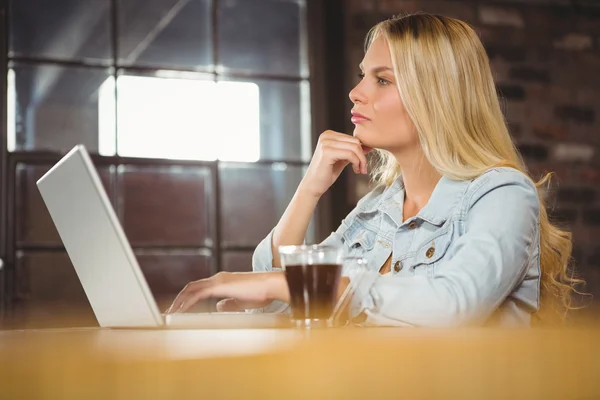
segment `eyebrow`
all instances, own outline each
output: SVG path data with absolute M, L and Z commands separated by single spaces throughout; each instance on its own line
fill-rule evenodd
M 371 72 L 376 74 L 382 72 L 388 71 L 392 71 L 392 68 L 385 66 L 380 66 L 372 69 Z M 362 64 L 363 63 L 359 64 L 359 68 L 360 68 L 362 72 L 364 69 Z

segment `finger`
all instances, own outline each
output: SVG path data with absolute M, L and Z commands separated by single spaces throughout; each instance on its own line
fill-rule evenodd
M 187 306 L 189 298 L 196 292 L 204 287 L 208 286 L 207 279 L 188 283 L 181 291 L 177 296 L 173 302 L 171 306 L 167 311 L 167 313 L 171 313 L 182 312 L 182 310 L 190 308 Z
M 180 309 L 185 302 L 185 297 L 183 296 L 178 296 L 173 302 L 171 306 L 167 309 L 166 313 L 169 314 L 179 312 Z
M 341 141 L 352 143 L 357 143 L 355 144 L 361 145 L 361 143 L 359 139 L 353 136 L 346 134 L 333 131 L 331 131 L 326 134 L 325 133 L 321 136 L 320 141 L 326 141 L 330 140 Z
M 235 312 L 242 311 L 244 310 L 236 299 L 230 298 L 219 301 L 216 306 L 218 312 Z
M 353 167 L 354 173 L 359 173 L 361 169 L 360 162 L 358 158 L 355 153 L 349 150 L 332 148 L 327 150 L 327 157 L 330 157 L 334 163 L 340 161 L 345 161 L 351 163 Z
M 325 141 L 323 145 L 326 147 L 331 148 L 331 147 L 348 149 L 354 152 L 361 161 L 361 164 L 366 164 L 367 162 L 366 157 L 363 150 L 363 146 L 358 139 L 349 141 L 347 140 L 335 140 L 332 139 Z
M 212 295 L 210 288 L 210 286 L 206 285 L 196 285 L 193 292 L 188 296 L 184 300 L 176 312 L 183 313 L 189 310 L 199 301 L 211 297 Z
M 330 140 L 336 140 L 349 143 L 356 144 L 356 149 L 357 155 L 361 161 L 361 165 L 360 172 L 364 174 L 368 174 L 368 163 L 365 155 L 374 149 L 364 145 L 358 138 L 344 134 L 335 132 L 336 136 L 332 136 Z
M 183 303 L 189 289 L 190 285 L 188 284 L 176 297 L 172 304 L 165 313 L 170 313 L 177 312 L 180 308 L 182 304 Z
M 367 160 L 362 148 L 359 144 L 342 141 L 329 141 L 324 144 L 324 149 L 343 149 L 352 152 L 358 160 L 357 168 L 359 170 L 354 172 L 367 173 Z

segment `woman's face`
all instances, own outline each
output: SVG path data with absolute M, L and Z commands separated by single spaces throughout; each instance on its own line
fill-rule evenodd
M 366 147 L 388 150 L 393 153 L 398 153 L 418 145 L 418 139 L 415 127 L 401 100 L 393 70 L 390 52 L 386 40 L 380 36 L 374 40 L 366 53 L 360 66 L 361 70 L 361 80 L 354 89 L 350 92 L 349 96 L 354 105 L 352 112 L 352 121 L 355 125 L 354 134 Z

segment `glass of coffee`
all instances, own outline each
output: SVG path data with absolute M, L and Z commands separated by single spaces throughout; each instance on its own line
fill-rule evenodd
M 342 270 L 343 249 L 341 247 L 317 245 L 301 245 L 299 246 L 283 246 L 279 247 L 280 256 L 290 294 L 290 305 L 292 312 L 292 318 L 296 326 L 302 328 L 314 328 L 327 327 L 329 319 L 336 303 L 338 287 Z

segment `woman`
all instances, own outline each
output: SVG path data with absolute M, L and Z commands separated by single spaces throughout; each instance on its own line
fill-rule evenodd
M 218 304 L 221 310 L 265 308 L 262 311 L 281 312 L 289 299 L 285 278 L 279 267 L 278 246 L 302 243 L 317 202 L 349 163 L 357 174 L 367 174 L 366 153 L 375 148 L 380 162 L 372 176 L 379 185 L 363 198 L 325 243 L 344 246 L 348 254 L 366 257 L 371 269 L 358 283 L 350 308 L 350 318 L 361 318 L 368 325 L 452 326 L 469 325 L 529 326 L 532 314 L 559 314 L 568 308 L 574 281 L 567 273 L 571 249 L 571 235 L 550 223 L 539 187 L 547 181 L 547 177 L 536 185 L 527 174 L 525 166 L 510 138 L 500 107 L 486 53 L 476 33 L 464 22 L 442 16 L 415 14 L 383 21 L 370 30 L 366 43 L 366 52 L 361 65 L 361 80 L 351 93 L 354 136 L 328 131 L 321 135 L 309 167 L 292 200 L 276 227 L 259 245 L 254 253 L 252 273 L 220 274 L 188 285 L 175 300 L 170 311 L 184 311 L 200 299 L 210 297 L 228 298 Z M 340 292 L 355 278 L 351 274 L 341 279 Z

